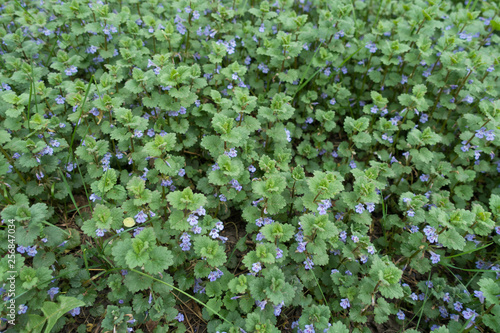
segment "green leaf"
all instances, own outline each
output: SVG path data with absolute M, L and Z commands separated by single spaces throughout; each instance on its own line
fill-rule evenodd
M 452 249 L 462 251 L 465 246 L 465 239 L 457 232 L 455 228 L 451 229 L 449 229 L 445 231 L 441 234 L 439 236 L 439 242 L 443 244 L 443 246 L 447 247 Z
M 0 129 L 0 144 L 2 144 L 10 141 L 11 135 L 6 131 L 2 129 L 1 131 Z
M 36 326 L 32 326 L 33 331 L 37 331 L 40 324 L 42 327 L 47 321 L 47 327 L 46 325 L 44 333 L 50 333 L 52 329 L 58 320 L 60 318 L 68 312 L 78 307 L 84 306 L 85 302 L 73 297 L 59 296 L 58 299 L 59 303 L 49 302 L 45 302 L 41 309 L 45 316 L 42 323 L 38 319 Z
M 497 282 L 490 278 L 480 278 L 482 279 L 478 282 L 479 288 L 480 286 L 480 291 L 482 291 L 486 301 L 488 305 L 494 304 L 496 305 L 500 305 L 500 297 L 499 299 L 500 291 L 500 286 Z
M 491 328 L 493 332 L 497 332 L 500 331 L 500 307 L 499 305 L 495 305 L 492 310 L 490 314 L 486 314 L 482 316 L 484 324 Z M 499 27 L 498 31 L 499 29 L 500 31 L 500 25 Z
M 394 285 L 386 286 L 382 286 L 379 288 L 380 292 L 384 297 L 392 299 L 397 298 L 401 298 L 404 296 L 403 289 L 400 285 L 396 284 Z
M 114 169 L 109 169 L 104 172 L 104 173 L 101 179 L 98 183 L 98 188 L 101 193 L 104 194 L 106 193 L 113 188 L 117 181 L 117 177 L 116 172 Z
M 144 268 L 146 272 L 153 274 L 163 271 L 167 269 L 174 263 L 173 258 L 172 252 L 165 247 L 155 247 L 149 254 L 149 260 L 145 263 Z
M 330 333 L 349 333 L 349 329 L 341 322 L 339 321 L 335 323 L 330 327 L 329 327 L 327 332 Z

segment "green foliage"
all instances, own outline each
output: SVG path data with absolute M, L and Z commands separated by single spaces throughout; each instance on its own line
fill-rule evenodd
M 1 8 L 0 171 L 0 275 L 3 281 L 0 317 L 17 320 L 6 331 L 41 332 L 86 331 L 84 323 L 98 323 L 104 332 L 148 331 L 181 333 L 192 328 L 178 313 L 188 315 L 192 300 L 201 306 L 192 310 L 204 320 L 207 332 L 313 332 L 368 332 L 369 322 L 409 331 L 459 332 L 500 330 L 498 246 L 500 242 L 500 166 L 499 5 L 494 1 L 290 1 L 90 1 L 5 2 Z

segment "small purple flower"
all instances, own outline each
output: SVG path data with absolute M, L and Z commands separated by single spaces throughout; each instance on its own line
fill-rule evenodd
M 301 332 L 304 333 L 315 333 L 314 325 L 305 325 L 305 329 Z
M 473 103 L 474 99 L 474 98 L 469 95 L 467 95 L 464 99 L 464 101 L 468 103 L 469 104 Z
M 486 141 L 494 141 L 495 136 L 495 132 L 494 134 L 493 130 L 490 130 L 485 132 L 486 136 Z
M 107 231 L 106 229 L 102 229 L 98 228 L 96 231 L 96 235 L 99 237 L 103 237 L 106 231 Z
M 279 259 L 283 257 L 283 250 L 279 249 L 281 248 L 276 248 L 276 259 Z
M 79 308 L 81 307 L 76 307 L 78 308 L 75 308 L 68 312 L 73 316 L 74 317 L 80 314 L 81 309 Z
M 72 65 L 72 66 L 68 67 L 70 68 L 65 69 L 65 73 L 67 76 L 71 76 L 77 73 L 78 71 L 77 67 Z
M 471 320 L 472 323 L 477 315 L 477 313 L 473 310 L 469 308 L 468 308 L 462 312 L 463 315 L 466 320 L 472 319 Z
M 462 303 L 461 303 L 457 301 L 457 303 L 456 301 L 453 305 L 455 310 L 457 311 L 461 311 L 463 307 Z
M 405 315 L 402 310 L 399 310 L 397 314 L 397 316 L 399 320 L 403 320 L 405 319 Z
M 485 299 L 485 297 L 482 291 L 474 291 L 474 296 L 476 297 L 480 300 L 481 304 L 483 304 Z
M 431 251 L 429 251 L 431 255 L 431 262 L 434 264 L 438 263 L 440 260 L 440 255 L 437 254 Z
M 25 314 L 28 309 L 28 306 L 27 306 L 23 304 L 21 304 L 20 306 L 19 304 L 19 309 L 18 314 Z
M 376 45 L 372 42 L 371 41 L 369 42 L 364 46 L 369 49 L 370 53 L 374 53 L 378 50 L 377 49 Z
M 356 205 L 356 212 L 360 214 L 364 212 L 365 209 L 363 204 L 362 203 L 358 203 L 360 204 Z
M 311 257 L 307 257 L 305 261 L 302 263 L 305 265 L 305 269 L 308 270 L 312 269 L 314 265 L 313 261 L 309 258 Z
M 297 252 L 302 253 L 306 250 L 306 248 L 307 242 L 299 242 L 298 246 L 297 247 Z
M 273 306 L 274 310 L 273 312 L 276 317 L 277 317 L 281 314 L 282 306 L 284 306 L 284 302 L 282 301 L 281 303 L 275 306 Z
M 137 237 L 140 233 L 143 229 L 144 231 L 144 227 L 139 227 L 135 229 L 134 230 L 133 237 Z
M 54 297 L 54 296 L 59 293 L 59 288 L 57 287 L 53 287 L 49 289 L 48 292 L 47 292 L 51 299 L 52 301 Z
M 482 139 L 486 133 L 486 129 L 487 128 L 484 127 L 480 128 L 481 129 L 474 131 L 476 132 L 475 136 L 480 139 Z
M 256 273 L 258 273 L 262 268 L 261 263 L 259 262 L 252 264 L 252 269 L 251 267 L 252 271 L 254 271 Z
M 146 222 L 147 217 L 147 213 L 146 215 L 142 210 L 134 216 L 134 220 L 135 219 L 137 223 L 142 223 Z
M 285 132 L 287 137 L 287 141 L 290 142 L 292 141 L 291 134 L 289 130 L 285 128 Z
M 65 97 L 64 97 L 60 95 L 58 95 L 55 99 L 56 103 L 60 105 L 65 103 Z
M 219 236 L 218 230 L 216 229 L 212 229 L 209 234 L 210 237 L 214 239 L 218 238 Z
M 92 202 L 95 202 L 97 200 L 101 200 L 102 198 L 93 193 L 92 193 L 89 198 Z
M 34 246 L 28 247 L 26 248 L 27 252 L 27 255 L 33 257 L 37 254 L 36 245 L 32 245 Z
M 183 314 L 182 313 L 178 313 L 176 317 L 174 319 L 178 320 L 178 322 L 181 322 L 185 320 L 185 318 Z
M 93 54 L 97 51 L 98 47 L 92 45 L 86 49 L 86 53 Z
M 350 307 L 350 303 L 348 298 L 343 298 L 345 299 L 341 299 L 340 306 L 344 309 L 346 309 Z
M 373 203 L 366 203 L 366 207 L 369 212 L 373 212 L 375 209 L 375 204 Z

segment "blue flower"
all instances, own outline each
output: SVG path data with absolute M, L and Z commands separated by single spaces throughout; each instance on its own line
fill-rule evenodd
M 34 245 L 30 247 L 25 248 L 27 249 L 27 255 L 32 256 L 30 257 L 34 257 L 37 253 L 36 249 L 36 245 Z
M 101 197 L 97 196 L 96 194 L 92 193 L 89 198 L 92 202 L 95 202 L 97 200 L 101 200 Z
M 142 223 L 146 222 L 147 217 L 147 213 L 146 215 L 142 210 L 134 216 L 134 220 L 135 219 L 137 223 Z
M 315 330 L 313 325 L 305 325 L 305 327 L 304 331 L 301 332 L 303 333 L 315 333 Z
M 340 306 L 344 309 L 346 309 L 350 307 L 350 303 L 348 298 L 343 298 L 345 299 L 341 299 Z
M 423 174 L 419 177 L 422 182 L 427 182 L 429 179 L 429 175 Z
M 467 95 L 464 99 L 464 101 L 468 103 L 469 104 L 473 103 L 474 99 L 474 98 L 469 95 Z
M 100 228 L 96 230 L 96 235 L 99 237 L 103 237 L 105 232 L 108 230 L 104 229 L 100 229 Z
M 78 308 L 75 308 L 68 312 L 73 316 L 74 317 L 80 314 L 81 309 L 79 308 L 81 307 L 76 307 Z
M 377 49 L 376 45 L 372 42 L 371 41 L 369 42 L 364 46 L 369 49 L 370 53 L 374 53 L 378 50 Z
M 52 301 L 54 297 L 54 296 L 59 293 L 59 288 L 57 287 L 53 287 L 49 289 L 48 292 L 47 292 L 51 299 Z
M 472 319 L 471 320 L 472 323 L 477 315 L 477 313 L 473 310 L 469 308 L 468 308 L 462 312 L 463 315 L 466 320 Z
M 431 251 L 429 251 L 431 255 L 431 262 L 434 264 L 438 263 L 440 260 L 440 255 L 437 254 Z
M 405 314 L 401 311 L 403 310 L 399 310 L 397 314 L 398 319 L 403 320 L 405 319 Z
M 302 263 L 305 265 L 305 269 L 308 270 L 313 268 L 314 264 L 312 260 L 311 261 L 310 257 L 307 257 L 305 261 Z
M 19 309 L 18 314 L 25 314 L 28 309 L 28 306 L 27 306 L 23 304 L 21 304 L 20 306 L 19 304 Z
M 63 96 L 59 95 L 55 98 L 56 103 L 59 104 L 60 104 L 60 105 L 65 103 L 65 98 Z
M 365 209 L 363 204 L 362 203 L 358 203 L 360 204 L 356 205 L 356 212 L 360 214 L 364 212 Z
M 482 291 L 474 291 L 474 296 L 475 296 L 480 300 L 481 304 L 483 304 L 485 299 L 485 297 Z
M 86 53 L 93 54 L 97 51 L 98 47 L 92 45 L 86 49 Z
M 287 141 L 290 142 L 292 141 L 291 134 L 289 130 L 285 128 L 285 132 L 287 137 Z
M 72 66 L 68 67 L 70 68 L 65 69 L 65 73 L 67 76 L 71 76 L 77 73 L 78 71 L 77 67 L 72 65 Z
M 276 248 L 276 257 L 274 258 L 279 259 L 283 257 L 283 250 L 279 249 L 281 248 Z
M 252 269 L 251 267 L 252 271 L 254 271 L 256 273 L 258 273 L 262 268 L 261 263 L 259 262 L 252 264 Z

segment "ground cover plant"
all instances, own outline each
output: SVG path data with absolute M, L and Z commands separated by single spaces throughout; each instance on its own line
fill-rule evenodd
M 1 62 L 0 121 L 0 277 L 0 331 L 5 332 L 398 332 L 500 332 L 500 100 L 500 19 L 497 1 L 295 0 L 261 1 L 43 0 L 2 2 L 0 9 Z

